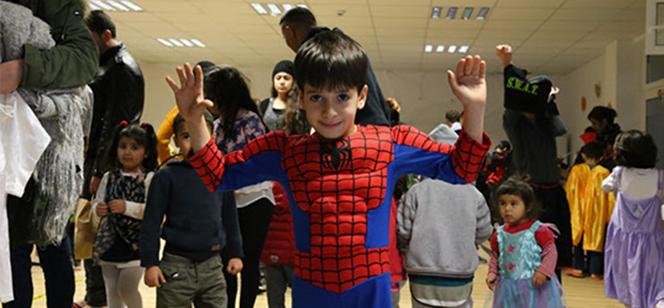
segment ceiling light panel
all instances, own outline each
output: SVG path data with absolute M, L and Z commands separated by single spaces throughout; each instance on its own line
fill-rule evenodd
M 131 12 L 142 12 L 143 10 L 141 7 L 135 4 L 128 0 L 89 0 L 88 4 L 91 10 L 104 10 L 108 11 Z
M 476 19 L 479 20 L 485 20 L 487 15 L 489 11 L 489 7 L 482 7 L 479 11 L 477 16 Z
M 297 4 L 285 3 L 250 3 L 254 9 L 258 14 L 263 15 L 279 16 L 296 7 L 308 8 L 306 4 L 301 3 Z
M 181 41 L 185 46 L 190 47 L 194 47 L 194 44 L 188 40 L 186 39 L 180 39 L 180 43 Z
M 490 9 L 489 7 L 450 7 L 446 8 L 435 6 L 431 8 L 431 12 L 430 19 L 440 19 L 441 15 L 446 19 L 450 20 L 457 19 L 457 15 L 460 15 L 458 20 L 470 20 L 474 17 L 478 20 L 482 20 L 486 19 Z M 477 11 L 477 15 L 473 14 Z M 446 11 L 443 10 L 446 9 Z
M 143 9 L 137 5 L 131 2 L 132 1 L 125 0 L 121 0 L 120 2 L 131 9 L 135 11 L 139 12 L 143 11 Z
M 107 3 L 116 8 L 122 11 L 126 12 L 131 11 L 126 7 L 113 0 L 106 0 Z
M 454 19 L 456 16 L 458 9 L 457 7 L 450 7 L 446 16 L 446 19 Z
M 179 41 L 175 39 L 171 38 L 167 40 L 172 43 L 174 45 L 178 47 L 184 47 L 184 45 Z
M 268 3 L 267 5 L 270 10 L 271 14 L 271 15 L 276 16 L 281 15 L 282 12 L 281 11 L 277 5 L 272 3 Z
M 440 7 L 433 7 L 432 9 L 431 18 L 434 19 L 439 19 L 442 11 L 442 8 Z
M 463 12 L 462 17 L 463 20 L 468 20 L 472 14 L 474 9 L 473 7 L 466 7 Z
M 164 45 L 168 46 L 169 47 L 173 47 L 174 45 L 170 42 L 169 41 L 162 38 L 157 38 L 158 41 Z
M 425 45 L 425 52 L 429 53 L 434 51 L 434 46 L 435 46 L 435 52 L 438 53 L 443 53 L 447 51 L 449 53 L 467 53 L 469 49 L 469 45 L 449 45 L 446 50 L 446 46 L 444 45 Z
M 116 9 L 109 5 L 99 0 L 90 0 L 90 3 L 94 4 L 104 10 L 112 11 L 116 11 Z
M 157 41 L 168 47 L 197 47 L 195 46 L 202 47 L 200 48 L 205 47 L 205 43 L 204 45 L 200 40 L 196 39 L 187 39 L 181 38 L 177 39 L 173 38 L 157 38 Z
M 199 47 L 205 47 L 205 45 L 200 41 L 196 39 L 193 39 L 190 41 Z
M 261 4 L 257 3 L 251 3 L 252 6 L 257 12 L 258 13 L 262 15 L 268 14 L 268 12 Z

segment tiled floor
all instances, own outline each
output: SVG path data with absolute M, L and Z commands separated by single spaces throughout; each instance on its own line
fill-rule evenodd
M 563 287 L 569 308 L 623 308 L 616 300 L 608 299 L 604 296 L 604 288 L 603 281 L 595 281 L 588 278 L 582 279 L 563 277 Z M 473 292 L 473 296 L 475 303 L 473 308 L 479 308 L 490 307 L 490 304 L 484 305 L 489 295 L 489 291 L 484 282 L 488 268 L 487 264 L 481 264 L 476 272 L 475 285 Z M 35 291 L 34 308 L 46 308 L 46 300 L 44 292 L 42 271 L 40 267 L 36 266 L 32 270 L 34 279 Z M 155 307 L 155 290 L 147 287 L 142 283 L 140 289 L 143 296 L 144 307 Z M 85 292 L 84 271 L 76 271 L 76 292 L 75 299 L 79 300 L 83 298 Z M 407 284 L 401 291 L 400 307 L 411 307 L 410 300 L 410 294 Z M 267 308 L 267 300 L 265 292 L 257 297 L 256 308 Z M 290 307 L 290 292 L 289 290 L 286 301 L 287 307 Z

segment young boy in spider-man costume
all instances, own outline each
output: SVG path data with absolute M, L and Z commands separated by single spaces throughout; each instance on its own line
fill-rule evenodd
M 177 68 L 181 86 L 166 78 L 174 92 L 180 112 L 189 124 L 194 154 L 189 159 L 209 189 L 233 190 L 267 180 L 280 182 L 288 193 L 292 211 L 296 244 L 296 264 L 293 291 L 293 307 L 383 307 L 391 307 L 388 249 L 390 202 L 396 180 L 402 174 L 413 173 L 454 183 L 471 183 L 482 167 L 485 155 L 490 146 L 490 140 L 483 132 L 483 120 L 486 100 L 485 63 L 477 56 L 460 60 L 455 74 L 448 70 L 448 79 L 454 93 L 464 106 L 464 129 L 454 147 L 434 142 L 425 134 L 409 126 L 358 126 L 353 123 L 356 112 L 364 106 L 367 90 L 365 83 L 367 56 L 358 44 L 346 36 L 333 32 L 324 32 L 307 41 L 300 49 L 295 60 L 295 77 L 299 90 L 299 99 L 315 132 L 311 135 L 288 136 L 282 132 L 273 132 L 252 141 L 241 151 L 222 156 L 209 135 L 202 116 L 205 109 L 223 102 L 213 102 L 204 98 L 201 68 L 196 67 L 196 78 L 189 64 Z

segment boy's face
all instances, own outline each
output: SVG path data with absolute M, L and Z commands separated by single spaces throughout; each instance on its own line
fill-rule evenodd
M 362 109 L 365 104 L 368 89 L 366 85 L 359 92 L 356 88 L 352 88 L 344 90 L 315 89 L 306 83 L 303 91 L 298 91 L 301 104 L 306 111 L 308 121 L 320 136 L 326 139 L 339 139 L 350 135 L 357 131 L 355 123 L 355 117 L 358 109 Z
M 185 157 L 182 159 L 186 159 L 190 154 L 194 154 L 192 148 L 189 130 L 186 122 L 181 122 L 178 126 L 178 130 L 174 137 L 174 142 L 176 146 L 180 148 L 180 153 Z

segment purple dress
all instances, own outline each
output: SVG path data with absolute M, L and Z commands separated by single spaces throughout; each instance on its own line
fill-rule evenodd
M 650 308 L 655 306 L 659 300 L 664 300 L 664 230 L 662 226 L 662 219 L 661 206 L 663 201 L 656 195 L 650 198 L 642 200 L 632 200 L 618 190 L 616 205 L 608 227 L 605 250 L 605 291 L 607 297 L 618 299 L 622 304 L 629 305 L 634 308 Z M 660 171 L 658 183 L 658 190 L 662 189 L 664 175 Z M 618 181 L 622 175 L 618 174 Z

